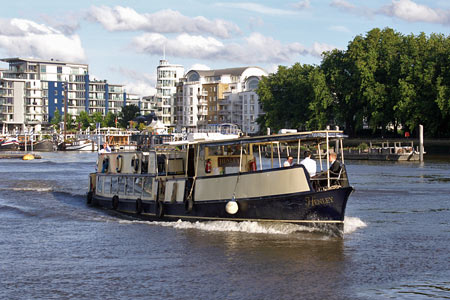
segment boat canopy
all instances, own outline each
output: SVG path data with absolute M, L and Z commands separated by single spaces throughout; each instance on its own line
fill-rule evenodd
M 349 136 L 343 134 L 343 131 L 329 130 L 324 130 L 322 131 L 315 131 L 292 133 L 271 135 L 269 136 L 243 137 L 235 139 L 215 140 L 198 140 L 193 142 L 183 141 L 174 142 L 168 144 L 175 145 L 179 145 L 198 144 L 202 146 L 208 147 L 217 146 L 240 145 L 247 144 L 263 144 L 267 143 L 288 142 L 292 142 L 300 140 L 303 142 L 308 142 L 315 143 L 326 142 L 328 137 L 328 141 L 340 140 Z

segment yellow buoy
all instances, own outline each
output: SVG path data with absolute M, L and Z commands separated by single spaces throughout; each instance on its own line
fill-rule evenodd
M 27 154 L 23 156 L 22 159 L 25 160 L 33 160 L 35 159 L 34 155 L 30 154 Z

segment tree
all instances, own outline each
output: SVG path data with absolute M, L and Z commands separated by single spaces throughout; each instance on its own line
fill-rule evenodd
M 79 124 L 81 124 L 81 128 L 84 130 L 85 130 L 91 126 L 92 120 L 91 118 L 86 111 L 81 111 L 79 115 L 79 116 L 76 117 L 76 122 Z
M 122 107 L 122 111 L 119 114 L 119 122 L 121 127 L 123 128 L 127 128 L 128 126 L 129 121 L 131 121 L 139 115 L 140 110 L 138 106 L 134 105 L 130 105 Z
M 93 128 L 90 129 L 94 129 L 96 128 L 96 124 L 99 122 L 101 127 L 105 127 L 103 125 L 103 121 L 104 119 L 102 113 L 97 111 L 98 112 L 94 112 L 91 117 L 94 124 Z
M 104 127 L 115 127 L 116 125 L 116 120 L 117 116 L 113 113 L 112 112 L 108 112 L 104 119 Z
M 54 115 L 51 119 L 51 124 L 55 126 L 56 129 L 59 129 L 60 127 L 60 122 L 62 121 L 62 117 L 61 114 L 58 109 L 55 109 L 54 114 Z
M 257 120 L 262 128 L 270 127 L 276 131 L 282 128 L 287 128 L 308 129 L 310 125 L 315 125 L 312 123 L 308 123 L 311 112 L 309 104 L 318 97 L 317 101 L 320 101 L 324 95 L 315 90 L 312 84 L 311 80 L 316 78 L 312 73 L 319 72 L 318 67 L 307 65 L 302 65 L 297 63 L 290 68 L 279 66 L 277 73 L 262 78 L 257 89 L 257 93 L 263 106 L 263 110 L 267 113 Z

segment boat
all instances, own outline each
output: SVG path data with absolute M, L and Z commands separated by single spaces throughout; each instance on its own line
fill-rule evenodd
M 391 161 L 420 161 L 420 153 L 419 148 L 415 149 L 412 140 L 409 145 L 402 145 L 402 142 L 393 142 L 385 141 L 387 142 L 374 143 L 370 142 L 368 147 L 364 149 L 359 148 L 353 149 L 349 148 L 344 150 L 344 154 L 348 160 L 368 160 Z
M 90 140 L 86 139 L 81 139 L 83 140 L 75 140 L 71 142 L 63 142 L 58 145 L 58 150 L 63 151 L 97 151 L 97 145 Z
M 23 151 L 26 149 L 30 151 L 32 150 L 38 152 L 51 152 L 55 150 L 55 143 L 52 141 L 47 139 L 43 139 L 45 140 L 36 141 L 32 143 L 29 141 L 27 141 L 25 146 L 25 142 L 21 142 L 20 145 L 20 150 Z
M 336 140 L 342 144 L 343 131 L 326 130 L 255 137 L 246 137 L 212 140 L 179 141 L 155 146 L 147 151 L 106 153 L 98 157 L 97 172 L 89 174 L 89 190 L 87 194 L 87 203 L 135 216 L 142 219 L 174 221 L 178 220 L 197 221 L 227 220 L 231 221 L 281 222 L 323 227 L 332 227 L 342 234 L 347 201 L 353 189 L 349 184 L 346 168 L 342 158 L 339 174 L 332 174 L 326 167 L 328 163 L 319 162 L 322 172 L 311 178 L 305 167 L 300 164 L 300 153 L 296 153 L 297 163 L 285 168 L 279 155 L 281 146 L 315 147 L 329 151 L 329 143 Z M 272 149 L 271 159 L 263 159 L 263 149 L 266 145 Z
M 19 150 L 19 140 L 16 138 L 11 137 L 7 137 L 7 138 L 0 142 L 0 151 L 15 151 Z

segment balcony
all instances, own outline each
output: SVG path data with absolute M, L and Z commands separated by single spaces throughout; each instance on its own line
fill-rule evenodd
M 208 115 L 208 111 L 206 110 L 199 110 L 198 113 L 198 115 L 204 116 Z
M 208 101 L 203 99 L 199 100 L 198 101 L 197 106 L 206 106 L 208 105 Z

